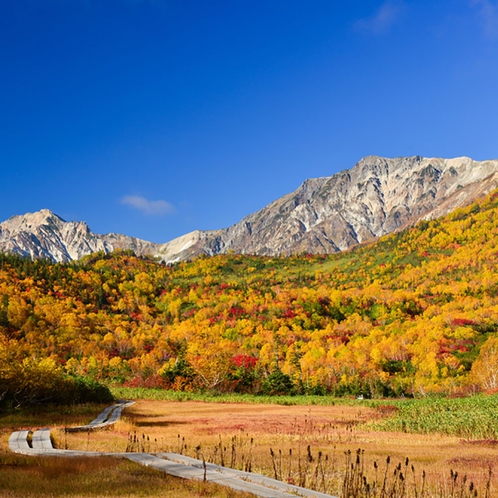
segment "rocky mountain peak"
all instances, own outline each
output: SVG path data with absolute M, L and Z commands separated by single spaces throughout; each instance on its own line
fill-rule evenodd
M 32 213 L 27 213 L 24 215 L 17 215 L 10 218 L 2 223 L 2 227 L 16 232 L 28 228 L 38 227 L 42 225 L 57 225 L 65 221 L 48 209 L 41 209 L 40 211 Z
M 131 248 L 140 253 L 154 253 L 154 244 L 131 237 L 113 234 L 105 235 L 94 234 L 89 228 L 86 222 L 73 221 L 68 222 L 48 209 L 43 209 L 37 212 L 14 216 L 0 224 L 0 252 L 10 252 L 34 258 L 45 258 L 60 262 L 65 262 L 79 259 L 85 255 L 100 251 L 107 253 L 117 248 Z
M 194 231 L 161 245 L 114 233 L 103 235 L 94 234 L 85 222 L 66 222 L 48 209 L 13 217 L 0 224 L 0 250 L 35 257 L 43 257 L 59 261 L 69 261 L 97 251 L 108 252 L 118 248 L 131 249 L 138 254 L 152 254 L 168 262 L 191 258 L 200 254 L 212 255 L 231 251 L 248 254 L 275 255 L 303 252 L 328 253 L 347 249 L 355 245 L 400 229 L 423 218 L 435 218 L 471 202 L 498 187 L 498 160 L 475 161 L 467 157 L 448 159 L 423 157 L 419 156 L 391 158 L 368 156 L 363 158 L 352 168 L 328 177 L 307 179 L 293 192 L 280 198 L 228 228 L 210 231 Z
M 295 191 L 280 198 L 228 228 L 212 232 L 204 232 L 202 241 L 197 234 L 189 252 L 181 257 L 190 256 L 202 253 L 209 254 L 230 251 L 264 255 L 289 254 L 298 252 L 327 253 L 348 249 L 354 245 L 391 232 L 425 217 L 440 216 L 458 207 L 469 203 L 498 186 L 498 160 L 477 162 L 467 157 L 450 159 L 426 158 L 420 156 L 391 158 L 368 156 L 363 158 L 351 169 L 342 171 L 332 176 L 305 180 Z M 176 256 L 170 249 L 178 244 L 176 238 L 160 249 L 159 256 L 168 261 Z M 182 237 L 183 242 L 189 238 L 188 234 Z

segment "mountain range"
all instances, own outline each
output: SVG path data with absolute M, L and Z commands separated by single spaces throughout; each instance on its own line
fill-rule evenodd
M 412 157 L 388 158 L 368 155 L 351 168 L 328 177 L 308 179 L 296 190 L 280 198 L 228 228 L 209 231 L 195 231 L 163 244 L 157 244 L 121 234 L 110 233 L 102 235 L 93 233 L 85 222 L 67 222 L 46 208 L 34 213 L 14 216 L 0 224 L 0 251 L 63 262 L 79 259 L 88 254 L 99 251 L 110 252 L 116 249 L 132 249 L 137 255 L 153 255 L 168 263 L 191 258 L 201 254 L 214 255 L 231 251 L 244 254 L 277 255 L 302 252 L 315 253 L 330 253 L 345 250 L 355 245 L 403 228 L 420 220 L 436 218 L 470 203 L 498 187 L 498 160 L 478 161 L 465 157 L 451 159 Z

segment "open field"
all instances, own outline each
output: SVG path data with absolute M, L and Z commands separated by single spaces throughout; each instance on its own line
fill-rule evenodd
M 386 496 L 454 497 L 461 496 L 498 496 L 497 462 L 498 441 L 492 438 L 466 437 L 435 432 L 437 425 L 430 430 L 420 423 L 423 434 L 405 432 L 416 417 L 431 420 L 430 401 L 363 402 L 344 400 L 344 406 L 337 400 L 328 405 L 291 405 L 189 401 L 139 400 L 126 410 L 122 419 L 112 429 L 86 433 L 65 433 L 63 427 L 89 422 L 102 408 L 101 404 L 52 411 L 32 411 L 0 418 L 2 435 L 0 477 L 2 496 L 95 496 L 244 496 L 228 491 L 180 481 L 127 463 L 104 458 L 101 465 L 84 460 L 67 464 L 7 455 L 7 439 L 11 429 L 47 427 L 57 427 L 53 432 L 56 447 L 82 450 L 119 451 L 177 452 L 225 465 L 261 473 L 332 494 L 340 494 L 347 467 L 351 483 L 360 475 L 379 490 L 384 483 L 399 490 Z M 477 407 L 472 415 L 464 400 L 437 400 L 432 402 L 437 412 L 451 416 L 451 407 L 466 407 L 467 411 L 460 414 L 463 418 L 482 417 Z M 46 485 L 56 489 L 66 474 L 70 474 L 70 490 L 61 485 L 61 494 L 51 494 Z M 488 413 L 496 401 L 491 397 L 467 401 L 486 406 L 482 413 Z M 100 495 L 99 481 L 106 483 L 110 493 Z M 393 426 L 398 431 L 372 430 L 380 427 L 387 428 Z M 120 473 L 125 477 L 122 490 L 118 480 Z M 37 486 L 26 488 L 26 482 L 40 482 Z M 89 476 L 93 468 L 97 473 L 95 478 Z M 488 490 L 489 470 L 492 474 Z M 401 495 L 401 483 L 405 494 Z
M 22 456 L 11 453 L 8 448 L 8 437 L 14 429 L 34 429 L 47 426 L 56 427 L 74 426 L 86 423 L 95 417 L 106 405 L 89 404 L 75 407 L 40 407 L 12 413 L 8 415 L 0 416 L 0 497 L 5 498 L 42 498 L 63 497 L 80 498 L 123 497 L 130 498 L 162 496 L 167 498 L 192 497 L 250 498 L 251 494 L 236 492 L 216 484 L 188 481 L 172 477 L 153 469 L 147 468 L 129 461 L 110 457 L 94 458 L 51 458 Z M 92 435 L 92 437 L 113 435 L 113 429 Z M 62 440 L 58 440 L 59 447 Z M 116 440 L 120 437 L 118 433 Z
M 173 451 L 238 468 L 251 470 L 333 494 L 339 494 L 342 487 L 347 458 L 356 459 L 356 452 L 360 449 L 364 475 L 372 484 L 376 479 L 381 485 L 389 456 L 389 482 L 393 483 L 395 468 L 399 463 L 408 487 L 422 489 L 422 473 L 426 474 L 424 487 L 432 492 L 425 496 L 451 496 L 452 482 L 451 475 L 459 474 L 453 485 L 460 493 L 464 475 L 467 475 L 466 490 L 473 483 L 480 496 L 485 496 L 490 468 L 493 473 L 489 496 L 498 496 L 498 481 L 494 475 L 498 442 L 490 439 L 478 440 L 440 434 L 414 434 L 402 432 L 372 431 L 368 424 L 379 424 L 386 415 L 397 414 L 397 407 L 379 408 L 363 406 L 357 403 L 353 406 L 291 406 L 232 403 L 181 402 L 141 400 L 127 410 L 123 419 L 112 430 L 95 433 L 67 434 L 61 431 L 55 433 L 58 446 L 79 449 L 125 451 Z
M 348 406 L 373 408 L 377 410 L 382 418 L 370 420 L 369 427 L 378 430 L 430 434 L 434 433 L 457 436 L 467 439 L 498 439 L 498 395 L 487 395 L 481 394 L 468 397 L 451 398 L 447 397 L 405 398 L 391 398 L 387 400 L 376 400 L 349 398 L 336 398 L 328 396 L 267 396 L 243 394 L 203 394 L 191 392 L 182 392 L 159 389 L 131 388 L 112 388 L 113 394 L 118 398 L 164 401 L 195 401 L 215 403 L 233 403 L 260 404 L 288 406 L 294 405 L 309 406 Z

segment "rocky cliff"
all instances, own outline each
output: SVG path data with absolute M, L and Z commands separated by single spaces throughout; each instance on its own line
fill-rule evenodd
M 421 219 L 441 216 L 456 208 L 467 204 L 498 187 L 498 160 L 478 162 L 466 157 L 447 159 L 414 157 L 389 159 L 375 156 L 368 156 L 359 161 L 351 170 L 345 170 L 330 177 L 306 180 L 297 190 L 284 196 L 227 229 L 208 232 L 196 232 L 182 236 L 182 250 L 178 251 L 178 238 L 162 246 L 158 252 L 164 260 L 189 257 L 200 253 L 213 254 L 231 251 L 242 253 L 269 255 L 300 252 L 327 253 L 348 249 L 354 245 L 388 233 Z

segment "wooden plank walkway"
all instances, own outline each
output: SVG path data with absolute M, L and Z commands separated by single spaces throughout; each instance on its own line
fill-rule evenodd
M 10 450 L 16 453 L 22 453 L 25 451 L 29 451 L 31 448 L 28 443 L 28 438 L 30 431 L 25 430 L 19 431 L 14 432 L 10 435 L 8 443 Z
M 41 429 L 34 432 L 32 436 L 32 448 L 39 450 L 50 450 L 54 449 L 52 445 L 50 434 L 50 428 Z
M 286 483 L 257 474 L 237 470 L 203 462 L 186 456 L 173 453 L 159 453 L 154 455 L 149 453 L 116 453 L 53 449 L 49 428 L 34 430 L 29 445 L 29 436 L 32 432 L 26 430 L 13 432 L 9 438 L 9 447 L 11 451 L 21 454 L 35 456 L 56 456 L 60 457 L 95 456 L 110 456 L 128 459 L 142 465 L 152 467 L 176 477 L 201 481 L 214 482 L 238 491 L 248 492 L 262 498 L 294 498 L 298 497 L 307 498 L 338 498 L 330 495 L 310 490 Z M 105 409 L 98 417 L 87 425 L 65 430 L 93 430 L 113 424 L 119 420 L 123 410 L 133 402 L 122 402 Z
M 107 425 L 110 425 L 115 423 L 120 419 L 122 412 L 126 407 L 130 406 L 135 402 L 128 402 L 126 403 L 122 403 L 117 406 L 112 412 L 110 416 L 106 422 L 103 422 Z
M 242 471 L 209 463 L 206 463 L 206 473 L 223 476 L 223 478 L 235 478 L 239 480 L 259 486 L 264 486 L 273 490 L 277 490 L 280 494 L 276 496 L 285 496 L 281 493 L 291 493 L 292 496 L 298 496 L 312 498 L 330 498 L 330 495 L 307 489 L 270 478 L 260 474 Z M 203 471 L 204 462 L 187 456 L 174 453 L 157 453 L 156 456 L 164 458 L 171 461 L 194 467 Z
M 205 473 L 203 469 L 174 462 L 146 453 L 136 453 L 134 454 L 129 454 L 127 458 L 138 463 L 161 470 L 169 474 L 177 477 L 200 481 L 212 482 L 229 487 L 234 490 L 248 492 L 263 498 L 296 498 L 296 496 L 309 496 L 318 498 L 326 496 L 330 498 L 330 496 L 317 493 L 310 495 L 301 495 L 288 492 L 284 490 L 271 487 L 241 480 L 230 475 L 210 470 Z
M 130 406 L 135 402 L 131 401 L 122 401 L 118 403 L 113 405 L 112 405 L 104 410 L 93 420 L 89 424 L 70 428 L 66 428 L 66 432 L 81 432 L 85 431 L 98 429 L 107 427 L 115 423 L 120 419 L 122 412 L 126 407 Z

